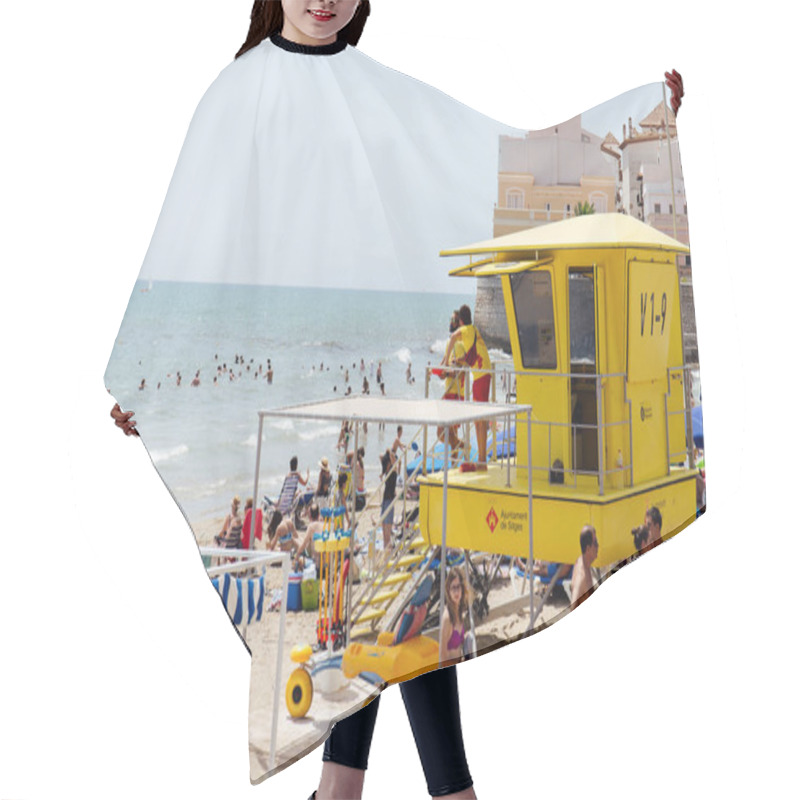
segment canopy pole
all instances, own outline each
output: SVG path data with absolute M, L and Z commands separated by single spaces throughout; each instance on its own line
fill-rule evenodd
M 465 434 L 464 439 L 466 451 L 464 457 L 464 461 L 472 461 L 471 428 L 470 424 L 468 421 L 464 423 Z M 467 368 L 464 373 L 465 377 L 465 383 L 464 394 L 465 400 L 472 397 L 471 372 Z M 447 464 L 450 462 L 446 461 L 444 462 Z
M 403 471 L 402 475 L 403 479 L 402 487 L 403 495 L 402 512 L 401 535 L 402 537 L 401 541 L 405 540 L 406 531 L 407 509 L 407 488 L 406 484 L 408 476 L 407 463 L 407 448 L 403 448 Z M 392 510 L 392 516 L 394 513 L 393 508 Z
M 511 483 L 511 462 L 510 441 L 511 419 L 511 415 L 506 415 L 505 420 L 506 418 L 506 464 L 507 468 L 506 487 L 510 489 Z M 517 431 L 515 426 L 515 440 L 517 437 Z
M 428 426 L 426 423 L 423 427 L 422 463 L 422 472 L 423 476 L 427 476 L 427 464 L 428 442 Z M 425 398 L 429 399 L 430 375 L 430 368 L 426 366 L 425 375 Z
M 692 373 L 690 368 L 686 368 L 684 378 L 684 405 L 687 410 L 685 418 L 687 422 L 686 426 L 687 430 L 687 445 L 690 469 L 695 469 L 696 465 L 695 459 L 694 448 L 692 407 L 693 389 L 693 380 Z
M 353 508 L 353 512 L 351 517 L 349 551 L 349 559 L 346 597 L 347 619 L 345 627 L 345 646 L 350 645 L 351 613 L 352 585 L 354 564 L 353 560 L 354 556 L 354 545 L 356 530 L 356 502 L 358 447 L 358 421 L 355 421 L 354 426 L 355 430 L 354 437 L 354 442 L 353 459 L 351 467 L 351 474 L 352 488 L 351 493 Z
M 439 636 L 440 666 L 441 664 L 441 655 L 443 648 L 444 624 L 444 615 L 447 611 L 446 596 L 446 559 L 447 555 L 446 546 L 447 504 L 448 485 L 449 445 L 449 436 L 445 436 L 444 446 L 443 489 L 442 528 L 442 539 L 440 565 L 440 607 Z
M 288 577 L 289 555 L 283 553 L 282 562 L 282 599 L 280 613 L 276 675 L 273 698 L 271 737 L 268 766 L 270 770 L 275 768 L 277 745 L 278 717 L 278 710 L 280 706 L 280 687 L 282 683 L 282 669 L 283 647 L 285 632 L 286 609 L 288 594 Z M 262 447 L 264 417 L 259 413 L 259 424 L 253 494 L 253 506 L 251 512 L 251 525 L 249 545 L 250 550 L 255 550 L 255 525 L 259 501 L 258 493 Z
M 251 525 L 249 545 L 248 549 L 255 550 L 255 530 L 256 512 L 259 508 L 258 491 L 262 447 L 263 425 L 264 420 L 263 415 L 259 413 L 259 426 L 257 444 L 256 462 L 254 479 L 253 498 L 253 506 L 251 514 Z
M 283 649 L 285 634 L 286 610 L 288 597 L 289 553 L 282 553 L 282 599 L 280 613 L 276 675 L 273 699 L 273 709 L 269 763 L 269 770 L 274 769 L 276 757 L 278 726 L 278 710 L 280 706 L 282 679 L 282 669 Z

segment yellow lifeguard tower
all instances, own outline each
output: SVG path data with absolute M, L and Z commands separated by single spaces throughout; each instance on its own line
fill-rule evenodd
M 470 256 L 470 263 L 450 272 L 459 277 L 500 276 L 512 350 L 515 393 L 509 388 L 511 400 L 533 407 L 530 437 L 526 415 L 517 415 L 512 449 L 491 459 L 486 472 L 448 472 L 447 546 L 529 557 L 529 507 L 532 511 L 534 557 L 552 562 L 573 563 L 580 554 L 579 532 L 586 523 L 596 527 L 600 544 L 597 566 L 610 565 L 634 553 L 631 529 L 643 523 L 646 509 L 654 505 L 662 512 L 662 537 L 672 536 L 696 517 L 696 470 L 694 466 L 691 425 L 690 375 L 684 363 L 677 256 L 690 248 L 636 219 L 618 213 L 582 216 L 441 253 L 445 256 Z M 442 473 L 437 471 L 420 479 L 420 529 L 431 544 L 442 542 Z

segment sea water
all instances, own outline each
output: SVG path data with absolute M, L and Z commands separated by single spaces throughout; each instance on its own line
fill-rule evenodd
M 440 363 L 446 345 L 450 315 L 463 303 L 474 303 L 474 295 L 386 292 L 167 282 L 138 282 L 135 288 L 115 346 L 115 355 L 106 374 L 106 385 L 124 409 L 135 411 L 139 429 L 153 461 L 192 524 L 226 514 L 232 497 L 252 495 L 258 428 L 258 411 L 344 396 L 349 385 L 353 394 L 361 394 L 365 376 L 372 396 L 382 393 L 375 377 L 380 363 L 386 397 L 417 398 L 425 395 L 425 366 Z M 259 493 L 275 498 L 288 470 L 290 457 L 297 455 L 301 475 L 310 470 L 310 485 L 315 486 L 321 457 L 328 458 L 333 471 L 344 454 L 336 448 L 340 427 L 336 423 L 266 418 Z M 365 445 L 367 486 L 376 487 L 380 470 L 379 455 L 394 442 L 396 427 L 370 424 L 366 435 L 359 431 L 359 445 Z M 432 377 L 430 396 L 441 396 L 441 383 Z M 274 374 L 271 385 L 265 377 L 269 359 Z M 190 385 L 199 370 L 199 386 Z M 403 438 L 406 443 L 414 431 L 406 430 Z

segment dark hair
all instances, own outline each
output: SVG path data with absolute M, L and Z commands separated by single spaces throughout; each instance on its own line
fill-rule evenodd
M 337 484 L 340 489 L 346 485 L 348 477 L 347 472 L 343 471 L 339 473 L 337 480 Z
M 450 319 L 449 326 L 449 331 L 452 335 L 460 326 L 459 314 L 456 309 L 452 314 Z
M 391 464 L 391 455 L 388 449 L 380 456 L 380 458 L 382 473 L 387 473 Z
M 276 33 L 280 34 L 283 28 L 284 20 L 283 9 L 279 0 L 254 0 L 250 18 L 250 27 L 245 41 L 236 54 L 235 59 L 239 57 Z M 345 39 L 352 47 L 357 45 L 370 12 L 370 0 L 361 0 L 352 19 L 338 34 L 338 39 Z
M 309 507 L 309 514 L 312 521 L 316 521 L 319 519 L 320 511 L 319 507 L 316 503 L 312 503 Z
M 645 516 L 650 518 L 653 522 L 660 530 L 662 526 L 662 517 L 660 511 L 657 507 L 653 506 L 647 510 Z
M 459 308 L 458 312 L 458 316 L 461 321 L 463 325 L 472 325 L 472 318 L 471 311 L 468 305 L 464 304 Z
M 460 618 L 463 624 L 469 612 L 469 598 L 470 596 L 469 587 L 463 572 L 459 567 L 454 566 L 448 569 L 445 584 L 446 606 L 451 623 L 454 627 Z M 450 596 L 451 583 L 457 578 L 459 579 L 462 589 L 462 593 L 458 607 L 455 606 Z
M 581 554 L 585 553 L 588 548 L 593 544 L 596 536 L 596 532 L 594 527 L 590 525 L 585 525 L 581 531 L 580 538 Z
M 290 469 L 291 471 L 295 471 L 297 470 L 298 462 L 298 458 L 297 456 L 293 456 L 290 460 Z
M 283 518 L 283 514 L 276 509 L 273 514 L 268 526 L 267 533 L 270 538 L 274 535 Z
M 646 526 L 638 526 L 632 529 L 631 533 L 633 537 L 634 545 L 636 551 L 640 551 L 645 545 L 649 537 L 649 532 Z

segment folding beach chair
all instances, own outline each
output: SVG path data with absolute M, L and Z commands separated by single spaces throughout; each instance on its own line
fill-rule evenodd
M 488 599 L 489 593 L 498 575 L 503 556 L 495 554 L 465 552 L 465 557 L 467 568 L 467 578 L 472 589 L 473 595 L 472 611 L 479 621 L 488 615 L 490 609 Z
M 283 518 L 290 518 L 299 531 L 306 527 L 301 518 L 300 511 L 302 494 L 298 494 L 299 474 L 291 472 L 285 479 L 277 500 L 273 501 L 268 496 L 264 496 L 263 505 L 267 527 L 269 525 L 275 512 L 279 511 Z

